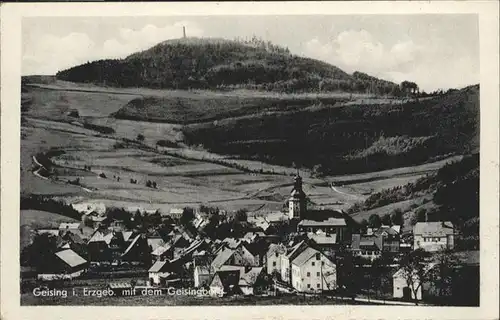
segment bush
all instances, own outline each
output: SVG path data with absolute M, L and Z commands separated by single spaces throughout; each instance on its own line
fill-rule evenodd
M 108 177 L 104 174 L 106 173 L 101 173 L 100 172 L 99 177 L 103 178 L 107 178 Z
M 178 147 L 178 144 L 169 140 L 158 140 L 156 143 L 157 146 L 164 147 L 169 147 L 174 148 Z
M 103 134 L 111 134 L 115 133 L 115 130 L 113 128 L 99 125 L 88 123 L 84 123 L 84 128 L 92 130 L 99 132 Z
M 142 142 L 145 140 L 145 136 L 142 134 L 138 134 L 136 140 Z

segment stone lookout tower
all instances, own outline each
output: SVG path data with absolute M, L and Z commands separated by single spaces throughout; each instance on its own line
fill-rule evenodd
M 300 220 L 304 218 L 306 211 L 306 196 L 302 188 L 302 178 L 297 170 L 297 174 L 294 179 L 294 186 L 290 197 L 288 202 L 289 214 L 289 219 L 296 219 Z

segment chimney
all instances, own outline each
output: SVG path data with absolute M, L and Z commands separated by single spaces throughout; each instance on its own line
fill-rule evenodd
M 185 40 L 186 36 L 186 30 L 184 25 L 183 27 L 183 37 Z

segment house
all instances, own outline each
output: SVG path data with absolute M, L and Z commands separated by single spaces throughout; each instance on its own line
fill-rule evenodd
M 81 223 L 61 223 L 59 226 L 59 230 L 70 230 L 75 231 L 80 229 L 81 225 Z
M 247 232 L 243 237 L 243 239 L 242 240 L 249 243 L 253 243 L 255 241 L 260 238 L 265 237 L 265 236 L 264 232 Z
M 60 231 L 59 229 L 37 229 L 36 232 L 36 234 L 40 235 L 43 234 L 49 234 L 57 237 L 59 235 Z
M 156 261 L 150 268 L 148 271 L 150 284 L 163 285 L 166 283 L 166 279 L 172 274 L 171 269 L 168 261 Z
M 182 208 L 171 208 L 168 214 L 162 212 L 162 218 L 165 218 L 169 216 L 173 218 L 180 218 L 182 215 L 184 211 L 184 209 Z
M 97 229 L 90 238 L 87 243 L 87 247 L 90 261 L 111 261 L 113 258 L 112 250 L 111 247 L 115 248 L 118 242 L 122 242 L 123 240 L 118 234 L 106 229 Z
M 400 252 L 400 236 L 399 232 L 400 228 L 399 226 L 382 226 L 372 233 L 374 236 L 382 238 L 382 251 L 390 253 L 395 254 Z
M 250 219 L 251 218 L 247 219 L 252 223 L 258 228 L 263 229 L 261 230 L 266 231 L 270 226 L 271 225 L 269 221 L 267 221 L 265 217 L 259 217 L 261 216 Z
M 240 269 L 240 275 L 239 279 L 238 284 L 239 289 L 243 295 L 253 295 L 257 292 L 256 287 L 259 283 L 259 280 L 262 279 L 263 267 L 253 267 L 247 266 Z
M 339 247 L 339 243 L 337 241 L 337 235 L 335 234 L 327 234 L 319 231 L 315 233 L 308 233 L 307 236 L 310 240 L 315 241 L 313 242 L 317 244 L 317 246 L 323 249 L 333 249 Z
M 125 250 L 121 256 L 121 260 L 130 262 L 135 263 L 144 263 L 150 260 L 149 252 L 150 253 L 146 238 L 143 234 L 139 234 L 133 237 L 131 241 L 125 241 L 128 245 Z
M 421 280 L 416 271 L 411 274 L 412 284 L 408 284 L 408 277 L 410 276 L 405 275 L 405 272 L 402 267 L 393 274 L 393 298 L 408 300 L 422 300 L 422 296 L 426 294 L 422 292 L 430 286 L 424 284 L 420 285 Z M 436 265 L 436 263 L 430 263 L 424 268 L 424 273 L 430 272 Z M 411 288 L 413 285 L 413 289 Z
M 191 223 L 195 229 L 199 230 L 205 227 L 209 222 L 209 220 L 204 216 L 198 212 L 195 212 L 195 216 Z
M 322 252 L 309 246 L 290 261 L 291 277 L 291 286 L 300 292 L 318 292 L 335 290 L 337 287 L 337 280 L 336 267 L 335 263 Z
M 98 215 L 102 215 L 104 214 L 106 210 L 106 206 L 102 203 L 97 203 L 92 202 L 88 203 L 84 203 L 72 204 L 73 209 L 83 214 L 83 215 L 87 215 L 91 213 L 95 213 Z
M 454 245 L 454 227 L 452 223 L 448 221 L 444 221 L 442 222 L 420 222 L 416 223 L 413 229 L 414 243 L 413 248 L 415 250 L 419 248 L 429 252 L 433 252 L 441 250 L 442 248 L 453 249 Z
M 74 233 L 70 231 L 60 231 L 56 241 L 57 241 L 57 247 L 61 249 L 71 249 L 75 251 L 76 252 L 86 252 L 86 245 L 84 240 L 76 233 Z
M 272 274 L 275 272 L 281 273 L 281 263 L 282 257 L 286 252 L 286 248 L 284 245 L 280 244 L 270 244 L 270 245 L 266 254 L 265 263 L 266 265 L 266 269 L 268 274 Z
M 381 236 L 377 236 L 373 234 L 372 235 L 368 235 L 352 234 L 351 249 L 353 256 L 357 256 L 372 260 L 373 260 L 381 256 L 383 245 L 383 239 Z
M 71 249 L 67 249 L 60 251 L 56 252 L 52 258 L 52 263 L 50 263 L 51 269 L 38 274 L 38 279 L 43 280 L 70 279 L 77 277 L 81 275 L 87 270 L 88 266 L 88 262 Z
M 108 284 L 107 288 L 113 292 L 113 295 L 119 296 L 128 295 L 132 295 L 133 291 L 134 288 L 132 287 L 131 283 L 125 282 L 113 282 Z
M 297 231 L 300 233 L 315 233 L 319 231 L 326 233 L 328 235 L 335 234 L 338 242 L 342 242 L 347 239 L 348 233 L 348 229 L 346 219 L 342 217 L 330 217 L 327 219 L 319 221 L 307 219 L 300 221 L 297 226 Z
M 209 285 L 211 295 L 216 296 L 221 296 L 233 294 L 254 295 L 259 284 L 262 284 L 263 267 L 239 266 L 225 265 L 218 270 Z
M 164 245 L 156 248 L 151 254 L 153 260 L 156 261 L 161 261 L 169 259 L 173 259 L 173 246 L 170 244 L 166 244 Z
M 104 213 L 100 214 L 95 211 L 91 211 L 93 212 L 86 213 L 82 215 L 81 219 L 83 224 L 91 227 L 96 228 L 104 224 L 104 222 L 108 220 L 105 214 Z
M 194 274 L 193 279 L 194 277 L 194 287 L 199 288 L 199 287 L 203 287 L 209 284 L 212 276 L 212 274 L 210 271 L 210 267 L 208 266 L 195 266 L 194 270 Z
M 283 281 L 290 284 L 291 282 L 291 261 L 299 254 L 308 247 L 308 245 L 305 241 L 301 241 L 292 247 L 288 249 L 286 254 L 281 255 L 281 273 L 280 271 L 282 281 Z
M 239 269 L 231 270 L 217 271 L 214 276 L 209 286 L 209 291 L 211 296 L 215 296 L 220 297 L 234 293 L 236 291 L 240 277 L 240 273 Z

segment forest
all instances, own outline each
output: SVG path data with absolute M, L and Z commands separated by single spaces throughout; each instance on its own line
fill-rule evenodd
M 138 87 L 180 89 L 215 89 L 219 90 L 248 89 L 282 92 L 348 92 L 396 95 L 400 93 L 399 85 L 388 81 L 378 79 L 359 72 L 350 75 L 336 67 L 320 61 L 291 54 L 287 49 L 255 37 L 249 40 L 198 39 L 194 38 L 171 40 L 159 44 L 147 50 L 133 54 L 125 59 L 109 59 L 90 62 L 61 71 L 56 74 L 57 79 L 69 81 L 119 87 Z
M 434 98 L 402 104 L 358 105 L 337 106 L 321 105 L 312 110 L 299 110 L 283 113 L 259 114 L 249 117 L 234 119 L 226 119 L 213 123 L 194 124 L 183 127 L 184 138 L 187 143 L 193 145 L 202 145 L 208 150 L 241 158 L 259 160 L 270 163 L 309 169 L 315 168 L 318 174 L 343 174 L 369 172 L 410 165 L 420 164 L 455 154 L 468 154 L 478 149 L 479 111 L 479 86 L 472 86 L 459 91 L 451 92 Z

